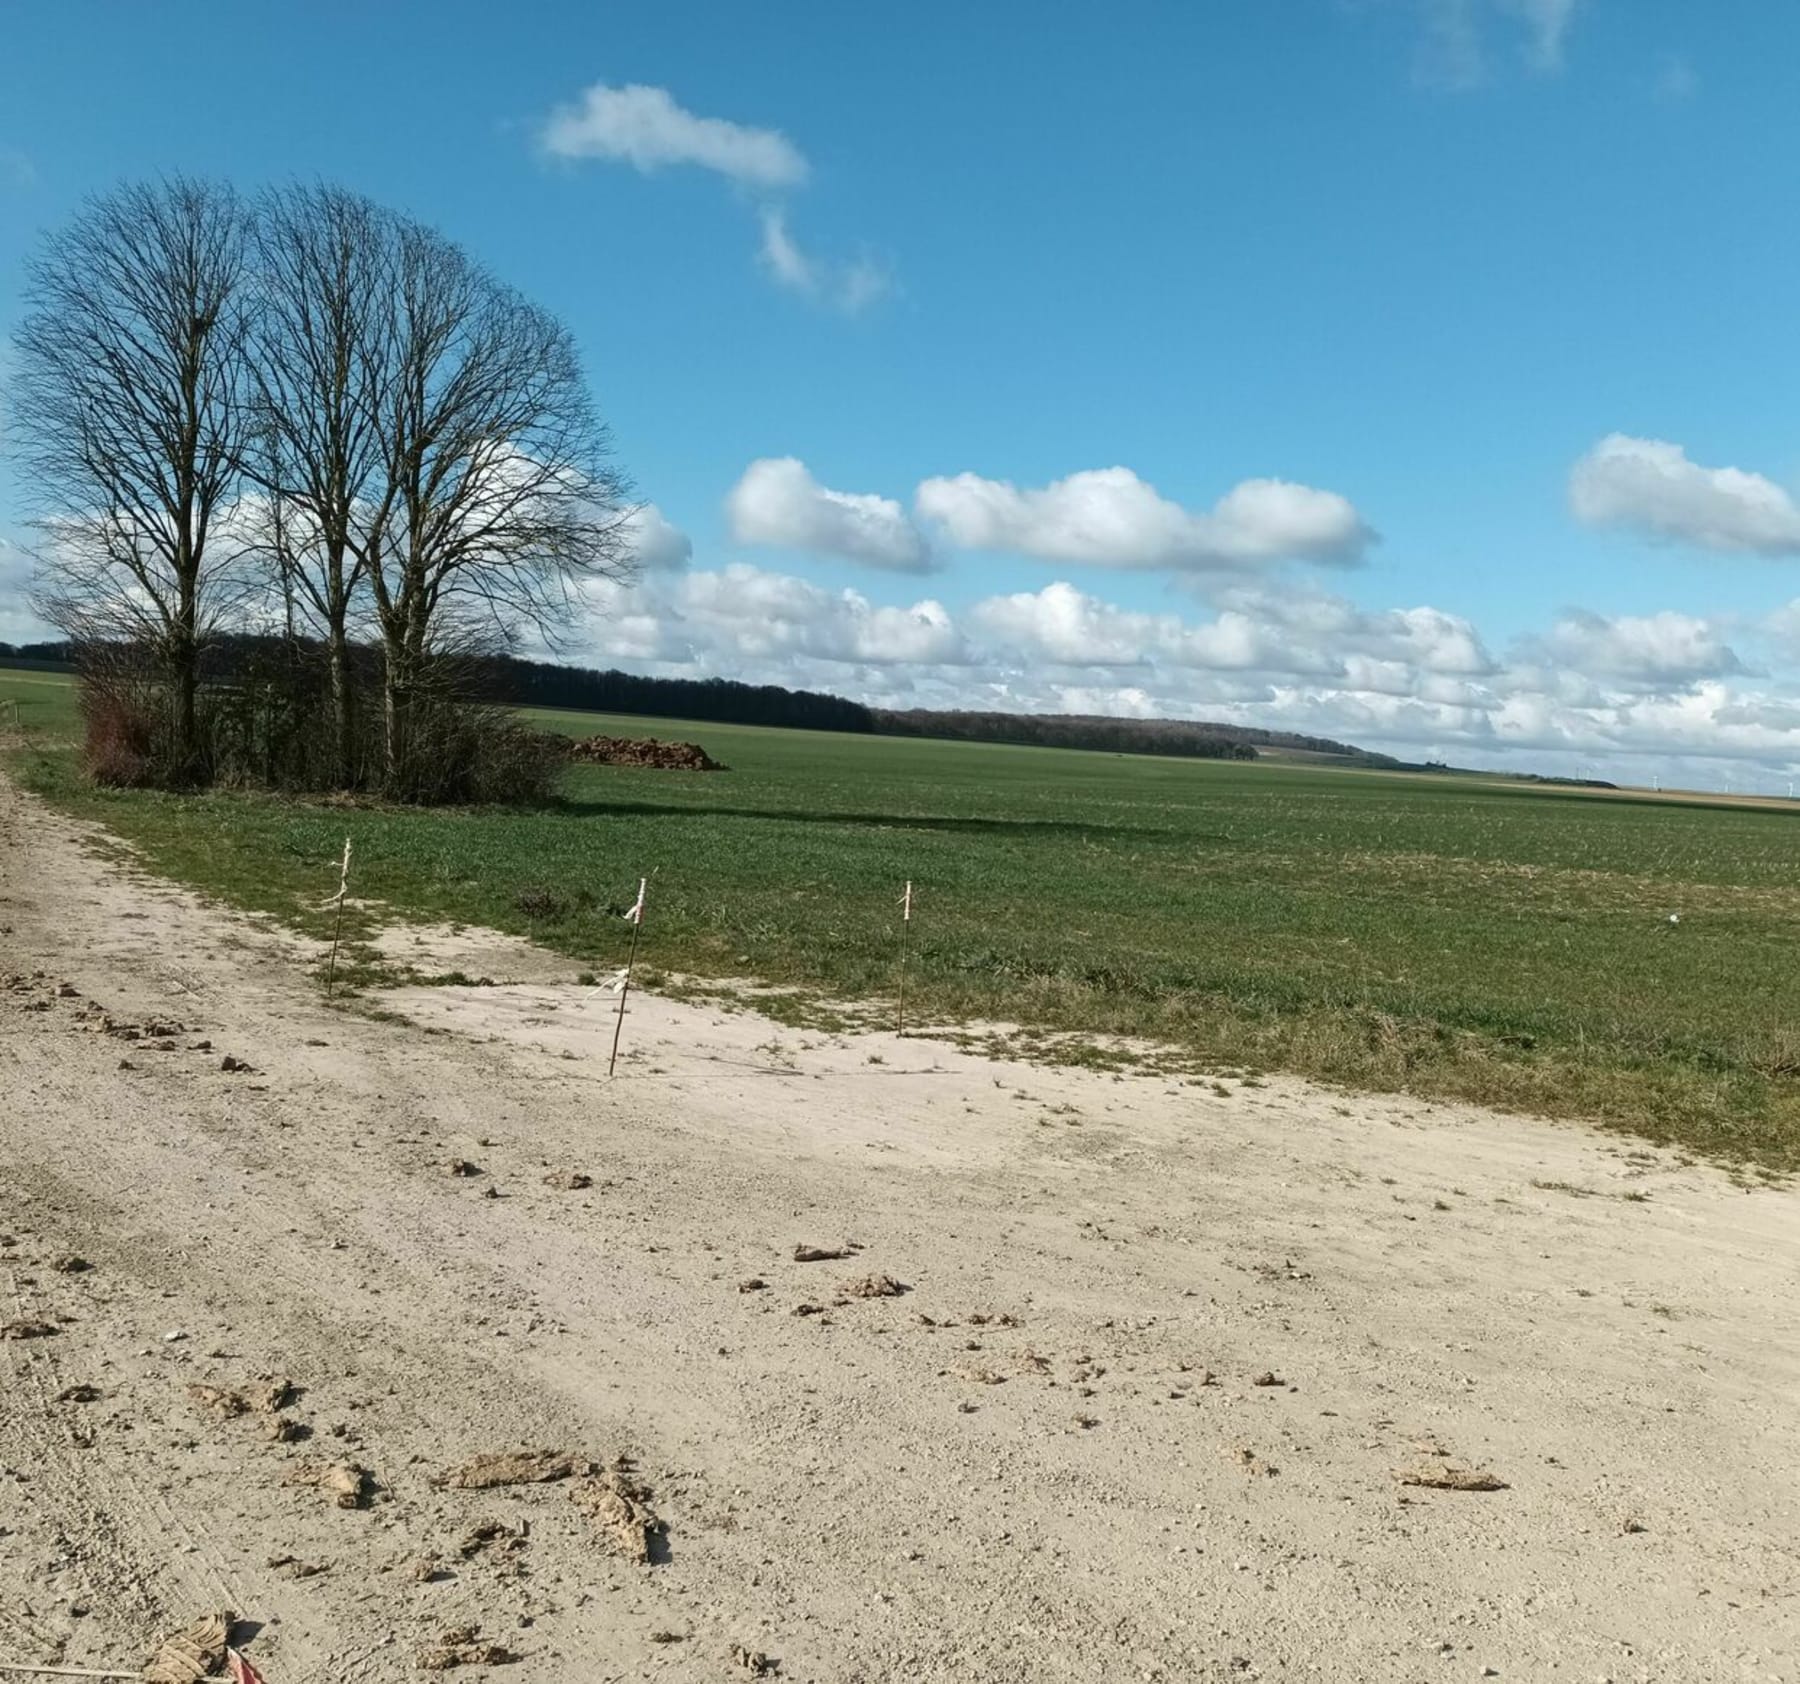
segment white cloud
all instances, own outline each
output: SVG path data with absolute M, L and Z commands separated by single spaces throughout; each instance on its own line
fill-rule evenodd
M 1708 468 L 1692 462 L 1679 444 L 1613 433 L 1599 442 L 1572 469 L 1568 492 L 1575 517 L 1588 524 L 1619 526 L 1713 550 L 1771 556 L 1800 554 L 1800 507 L 1785 489 L 1760 474 L 1732 467 Z
M 793 188 L 805 182 L 810 170 L 804 155 L 781 132 L 698 115 L 680 106 L 665 88 L 635 84 L 616 87 L 597 82 L 586 89 L 576 102 L 555 108 L 540 130 L 540 144 L 552 155 L 571 159 L 596 158 L 629 163 L 645 174 L 671 165 L 691 165 L 716 172 L 740 184 L 761 189 Z
M 764 206 L 760 213 L 763 234 L 758 258 L 777 283 L 803 296 L 830 305 L 848 315 L 856 315 L 892 291 L 892 279 L 887 270 L 867 254 L 843 263 L 818 259 L 802 249 L 792 233 L 785 210 L 777 206 Z
M 761 459 L 751 463 L 725 500 L 731 532 L 736 542 L 780 547 L 838 557 L 895 572 L 929 572 L 933 559 L 925 539 L 897 501 L 877 495 L 835 491 L 818 483 L 799 459 L 786 457 Z
M 1487 39 L 1492 21 L 1504 19 L 1523 32 L 1523 56 L 1528 67 L 1540 73 L 1554 73 L 1564 68 L 1566 37 L 1582 0 L 1416 0 L 1423 29 L 1418 69 L 1423 80 L 1442 87 L 1467 88 L 1482 82 L 1487 74 Z
M 54 639 L 61 636 L 38 616 L 30 603 L 33 563 L 24 549 L 4 538 L 0 538 L 0 641 L 16 644 Z
M 593 657 L 662 665 L 701 676 L 744 673 L 760 681 L 773 672 L 787 673 L 789 684 L 823 664 L 839 667 L 916 665 L 955 666 L 967 658 L 965 639 L 942 604 L 929 598 L 907 606 L 880 606 L 854 590 L 832 590 L 793 577 L 738 564 L 718 570 L 642 578 L 631 584 L 598 583 L 587 592 L 592 617 L 586 644 Z
M 1061 581 L 1034 592 L 990 598 L 969 610 L 970 625 L 992 646 L 1018 658 L 1075 667 L 1123 668 L 1138 665 L 1337 680 L 1375 689 L 1439 678 L 1459 682 L 1483 677 L 1496 669 L 1469 622 L 1429 607 L 1377 612 L 1363 611 L 1341 598 L 1308 592 L 1280 595 L 1247 590 L 1231 593 L 1214 619 L 1193 625 L 1173 613 L 1154 614 L 1118 608 Z
M 1064 666 L 1120 668 L 1151 665 L 1231 671 L 1250 670 L 1269 664 L 1323 672 L 1331 665 L 1310 654 L 1282 648 L 1252 616 L 1231 608 L 1209 623 L 1191 626 L 1174 613 L 1155 614 L 1123 609 L 1081 592 L 1071 584 L 1060 581 L 1033 592 L 989 598 L 969 610 L 970 623 L 994 649 L 1020 661 L 1042 661 Z
M 569 159 L 599 159 L 630 164 L 645 174 L 682 164 L 710 170 L 757 194 L 761 235 L 758 254 L 761 267 L 783 288 L 845 315 L 858 314 L 895 290 L 890 268 L 866 252 L 849 259 L 823 259 L 803 249 L 790 228 L 784 195 L 806 183 L 811 167 L 799 148 L 778 130 L 748 126 L 687 111 L 662 86 L 595 84 L 587 88 L 576 102 L 556 107 L 538 129 L 538 141 L 546 154 Z
M 1570 611 L 1557 622 L 1543 640 L 1548 657 L 1584 675 L 1655 687 L 1674 687 L 1741 672 L 1742 663 L 1711 622 L 1668 610 L 1651 615 L 1610 618 L 1582 611 Z
M 655 503 L 646 503 L 633 511 L 623 524 L 623 531 L 629 543 L 631 558 L 641 569 L 652 572 L 677 571 L 687 566 L 692 556 L 692 543 L 686 534 L 666 518 Z
M 1497 660 L 1465 619 L 1430 606 L 1379 611 L 1311 590 L 1234 589 L 1208 617 L 1146 611 L 1106 601 L 1061 581 L 1037 591 L 993 596 L 954 613 L 935 598 L 891 605 L 743 564 L 715 570 L 646 574 L 632 585 L 596 585 L 585 658 L 671 675 L 729 677 L 831 691 L 879 705 L 977 708 L 1221 720 L 1332 737 L 1413 759 L 1442 757 L 1457 763 L 1715 787 L 1725 778 L 1771 788 L 1800 773 L 1800 685 L 1757 675 L 1725 643 L 1721 625 L 1670 612 L 1610 619 L 1574 611 Z M 1738 632 L 1771 642 L 1800 635 L 1800 602 Z
M 1374 535 L 1349 501 L 1336 493 L 1275 479 L 1247 480 L 1232 488 L 1207 512 L 1193 512 L 1165 498 L 1127 467 L 1077 472 L 1038 490 L 968 474 L 927 479 L 918 488 L 916 503 L 920 515 L 940 524 L 954 543 L 965 548 L 1024 554 L 1046 560 L 1118 567 L 1204 571 L 1287 558 L 1345 562 L 1357 560 Z
M 811 292 L 817 283 L 812 264 L 789 234 L 785 210 L 775 206 L 764 206 L 760 214 L 763 232 L 760 255 L 762 261 L 777 281 L 793 290 Z

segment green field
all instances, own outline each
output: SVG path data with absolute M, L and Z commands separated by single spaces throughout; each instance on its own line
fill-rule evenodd
M 0 697 L 18 699 L 30 737 L 11 763 L 28 787 L 132 840 L 159 871 L 296 922 L 330 890 L 344 834 L 356 841 L 356 892 L 418 915 L 484 924 L 533 937 L 593 969 L 622 959 L 629 929 L 619 918 L 643 873 L 654 875 L 644 954 L 662 971 L 799 986 L 829 1000 L 892 996 L 899 892 L 910 877 L 920 896 L 909 988 L 923 1016 L 1144 1035 L 1178 1048 L 1194 1068 L 1289 1069 L 1351 1086 L 1469 1099 L 1577 1117 L 1775 1169 L 1800 1167 L 1800 1032 L 1794 1021 L 1800 832 L 1792 812 L 1515 787 L 1497 781 L 1164 759 L 556 714 L 534 715 L 546 727 L 695 739 L 733 769 L 715 776 L 586 767 L 570 774 L 565 805 L 545 812 L 415 812 L 224 793 L 185 797 L 99 792 L 80 783 L 66 739 L 74 718 L 69 688 L 42 675 L 0 672 Z

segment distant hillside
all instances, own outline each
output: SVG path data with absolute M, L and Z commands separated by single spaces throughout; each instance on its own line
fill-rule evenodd
M 1398 767 L 1402 762 L 1333 739 L 1217 722 L 953 710 L 894 710 L 874 708 L 830 694 L 721 679 L 652 678 L 612 670 L 598 671 L 501 655 L 476 658 L 467 664 L 471 686 L 488 699 L 522 706 L 828 731 L 1074 748 L 1106 752 L 1249 761 L 1264 755 L 1375 767 Z M 73 655 L 66 643 L 16 645 L 0 643 L 0 663 L 66 669 Z M 273 640 L 235 637 L 215 645 L 209 659 L 227 674 L 244 655 Z M 361 658 L 377 659 L 371 648 Z
M 1267 752 L 1390 767 L 1399 762 L 1334 740 L 1226 723 L 1066 714 L 1048 715 L 926 710 L 875 710 L 875 729 L 882 734 L 1014 743 L 1197 758 L 1254 759 Z
M 884 735 L 1063 747 L 1114 752 L 1216 759 L 1254 759 L 1264 753 L 1370 766 L 1397 766 L 1399 761 L 1330 739 L 1223 723 L 1081 715 L 1048 715 L 956 710 L 895 710 L 875 708 L 827 694 L 728 681 L 651 678 L 614 671 L 597 671 L 495 656 L 479 663 L 482 687 L 496 699 L 526 705 Z

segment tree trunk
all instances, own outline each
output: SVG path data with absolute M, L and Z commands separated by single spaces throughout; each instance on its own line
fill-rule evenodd
M 339 788 L 348 789 L 354 785 L 354 765 L 355 729 L 353 687 L 349 664 L 348 640 L 343 626 L 340 621 L 331 627 L 328 644 L 328 663 L 335 759 L 334 778 Z
M 197 641 L 194 633 L 191 606 L 184 603 L 167 643 L 168 676 L 173 694 L 175 749 L 172 771 L 178 781 L 193 781 L 198 774 L 197 675 Z
M 397 661 L 394 649 L 390 646 L 385 656 L 383 690 L 384 714 L 384 782 L 389 794 L 399 794 L 400 773 L 406 761 L 406 741 L 411 696 L 401 661 Z

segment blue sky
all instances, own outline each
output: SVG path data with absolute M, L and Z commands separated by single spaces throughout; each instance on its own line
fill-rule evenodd
M 572 325 L 646 511 L 640 583 L 594 591 L 578 654 L 599 663 L 807 684 L 882 701 L 1237 717 L 1472 763 L 1770 784 L 1799 769 L 1800 339 L 1795 334 L 1800 7 L 1661 0 L 1216 0 L 1207 4 L 595 4 L 241 5 L 165 1 L 0 8 L 0 329 L 16 315 L 20 262 L 37 236 L 118 178 L 179 170 L 259 184 L 316 176 L 343 182 L 436 224 Z M 21 491 L 0 470 L 0 637 L 28 632 Z

